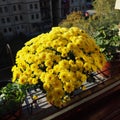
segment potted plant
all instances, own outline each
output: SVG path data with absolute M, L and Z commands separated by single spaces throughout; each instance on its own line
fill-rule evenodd
M 87 81 L 87 79 L 91 73 L 95 71 L 100 70 L 106 61 L 106 60 L 103 54 L 101 53 L 98 45 L 96 45 L 95 40 L 84 31 L 76 27 L 67 28 L 61 27 L 53 27 L 51 31 L 48 33 L 41 34 L 25 43 L 25 45 L 22 49 L 17 52 L 16 58 L 16 62 L 12 69 L 13 74 L 12 78 L 12 82 L 15 82 L 24 85 L 38 85 L 43 92 L 45 92 L 48 102 L 55 106 L 60 108 L 68 103 L 71 98 L 71 94 L 73 94 L 76 89 L 86 90 L 85 89 L 85 84 Z
M 119 52 L 120 50 L 120 37 L 118 33 L 119 32 L 118 25 L 114 24 L 108 25 L 110 24 L 105 24 L 107 25 L 102 26 L 95 32 L 94 37 L 96 41 L 96 43 L 100 46 L 101 52 L 105 54 L 107 61 L 105 67 L 104 65 L 105 69 L 103 67 L 103 70 L 107 69 L 106 70 L 108 71 L 104 72 L 106 76 L 107 75 L 108 75 L 112 73 L 113 73 L 112 68 L 113 67 L 120 64 L 120 56 L 119 58 L 120 54 Z M 107 70 L 108 69 L 110 70 Z
M 26 94 L 25 89 L 23 89 L 24 87 L 16 83 L 13 83 L 9 81 L 8 82 L 6 81 L 1 81 L 0 83 L 2 83 L 0 84 L 4 86 L 0 86 L 1 87 L 0 92 L 0 119 L 5 119 L 3 120 L 11 119 L 16 117 L 20 114 L 21 110 L 21 106 L 25 98 Z

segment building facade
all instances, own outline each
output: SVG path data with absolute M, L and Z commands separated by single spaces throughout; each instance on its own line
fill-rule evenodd
M 77 11 L 85 11 L 87 6 L 86 5 L 86 0 L 70 0 L 70 12 Z
M 0 33 L 1 33 L 5 36 L 12 36 L 21 32 L 25 34 L 31 34 L 39 31 L 43 29 L 47 29 L 51 24 L 51 11 L 50 0 L 1 0 L 0 3 Z M 49 23 L 48 25 L 45 23 Z
M 4 34 L 3 35 L 8 37 L 11 36 L 21 33 L 21 32 L 27 35 L 29 34 L 33 34 L 39 32 L 44 32 L 49 30 L 53 26 L 57 26 L 60 21 L 64 18 L 66 17 L 66 15 L 73 11 L 84 10 L 86 9 L 86 2 L 91 0 L 1 0 L 0 3 L 0 33 Z
M 57 26 L 60 21 L 64 18 L 66 18 L 66 16 L 70 13 L 74 11 L 87 11 L 85 10 L 90 9 L 92 8 L 92 4 L 93 0 L 52 0 L 52 4 L 53 8 L 52 6 L 53 11 L 52 9 L 53 21 L 53 25 Z

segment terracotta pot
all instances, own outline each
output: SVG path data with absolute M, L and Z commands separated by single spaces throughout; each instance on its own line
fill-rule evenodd
M 103 68 L 100 72 L 101 75 L 105 77 L 116 76 L 114 75 L 120 74 L 120 61 L 115 60 L 113 61 L 107 61 Z

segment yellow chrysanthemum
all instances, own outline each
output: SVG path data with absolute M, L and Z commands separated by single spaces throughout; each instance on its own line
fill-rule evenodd
M 32 78 L 32 84 L 34 85 L 38 83 L 38 79 L 36 78 Z
M 18 81 L 19 84 L 26 84 L 27 80 L 26 82 L 27 78 L 26 76 L 20 76 L 19 80 Z
M 58 98 L 62 98 L 63 97 L 65 93 L 64 93 L 63 89 L 56 87 L 58 88 L 54 88 L 52 92 L 54 93 L 54 97 L 55 99 Z
M 51 86 L 50 85 L 50 84 L 46 82 L 43 84 L 43 88 L 47 91 L 49 91 Z
M 60 78 L 62 82 L 65 83 L 65 82 L 70 80 L 69 73 L 69 71 L 65 70 L 64 70 L 60 72 L 59 75 L 59 80 Z
M 74 91 L 74 85 L 69 82 L 66 82 L 64 85 L 64 90 L 69 93 L 72 93 L 70 92 Z
M 67 28 L 59 27 L 53 27 L 51 31 L 50 32 L 41 34 L 36 37 L 25 43 L 25 45 L 22 49 L 17 52 L 16 57 L 16 62 L 12 69 L 13 74 L 12 79 L 12 81 L 21 84 L 27 84 L 34 85 L 38 84 L 39 81 L 43 83 L 43 88 L 46 92 L 46 96 L 48 101 L 54 105 L 58 107 L 63 107 L 61 106 L 70 100 L 70 93 L 77 89 L 82 88 L 82 90 L 86 90 L 84 84 L 87 83 L 87 78 L 91 72 L 95 72 L 100 69 L 101 69 L 104 64 L 106 61 L 104 55 L 100 52 L 100 48 L 96 44 L 93 38 L 83 31 L 76 27 Z
M 54 88 L 62 88 L 62 83 L 59 79 L 55 78 L 52 82 L 51 86 Z

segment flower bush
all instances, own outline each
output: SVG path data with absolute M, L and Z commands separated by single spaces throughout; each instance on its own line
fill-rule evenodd
M 15 82 L 19 84 L 32 85 L 40 84 L 41 89 L 46 92 L 46 96 L 48 101 L 52 104 L 58 107 L 62 107 L 66 102 L 70 100 L 70 96 L 75 90 L 80 88 L 84 89 L 85 88 L 84 84 L 89 76 L 90 73 L 98 70 L 101 69 L 105 62 L 106 61 L 104 56 L 100 51 L 99 46 L 97 46 L 93 38 L 88 35 L 88 34 L 76 27 L 67 28 L 59 27 L 53 27 L 51 31 L 49 33 L 45 33 L 41 34 L 36 37 L 25 43 L 25 45 L 22 49 L 17 52 L 16 59 L 16 63 L 13 67 L 12 69 L 13 75 L 12 81 Z

